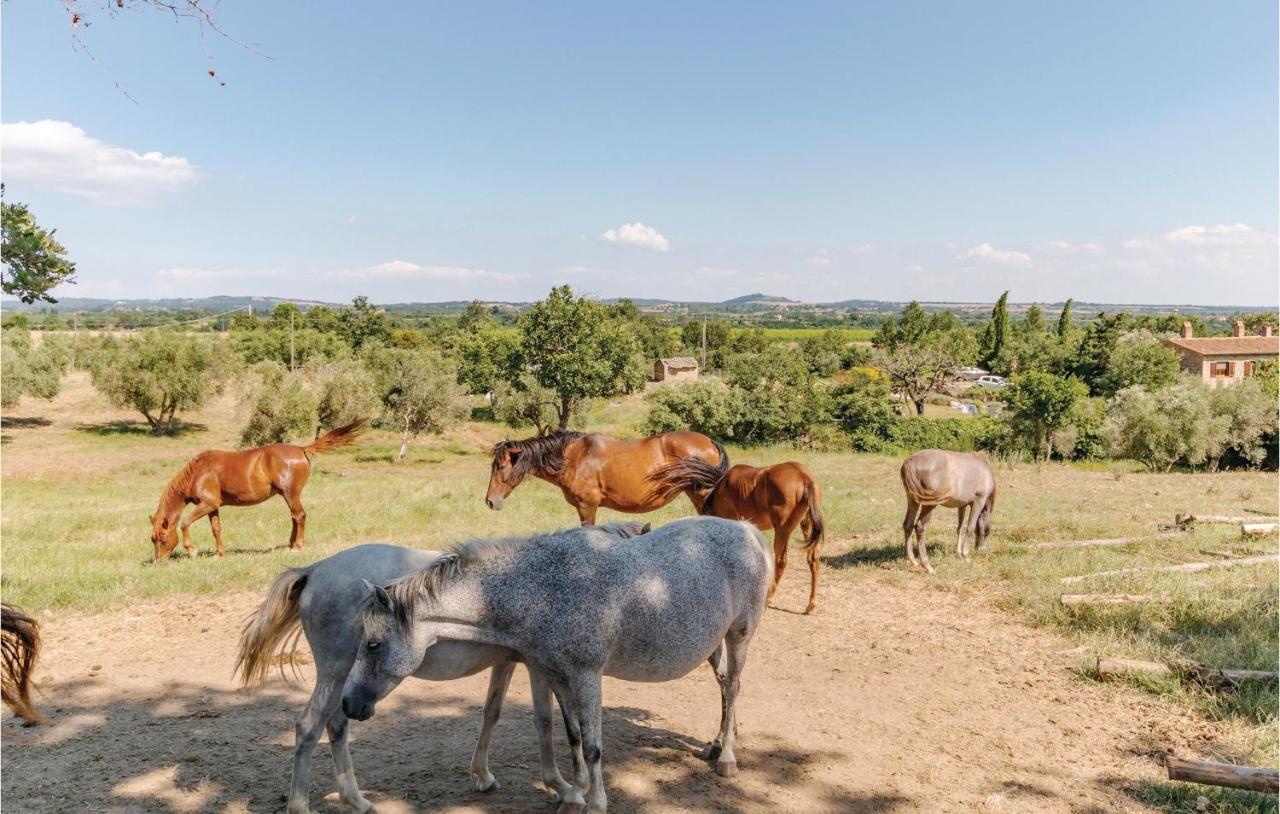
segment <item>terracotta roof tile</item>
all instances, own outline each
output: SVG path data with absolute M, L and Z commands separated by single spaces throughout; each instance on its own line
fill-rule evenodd
M 1280 354 L 1280 336 L 1251 336 L 1237 337 L 1226 337 L 1184 338 L 1178 337 L 1165 339 L 1165 344 L 1176 349 L 1181 349 L 1207 356 L 1232 355 L 1260 355 L 1265 354 L 1276 355 Z

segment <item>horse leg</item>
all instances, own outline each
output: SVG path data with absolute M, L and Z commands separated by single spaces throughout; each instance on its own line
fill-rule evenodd
M 298 494 L 290 495 L 282 493 L 291 513 L 292 521 L 289 549 L 302 549 L 304 541 L 306 514 Z
M 209 519 L 216 546 L 216 556 L 220 558 L 225 554 L 221 533 L 220 514 L 216 509 L 209 514 Z
M 559 772 L 554 751 L 554 727 L 551 689 L 545 678 L 535 669 L 529 669 L 529 675 L 536 727 L 539 739 L 541 775 L 545 786 L 554 793 L 557 802 L 564 800 L 572 788 Z
M 373 808 L 372 803 L 363 796 L 358 787 L 348 745 L 349 719 L 340 708 L 334 711 L 326 726 L 332 755 L 334 762 L 339 801 L 361 813 L 369 811 Z
M 490 680 L 483 712 L 481 731 L 472 758 L 470 771 L 475 779 L 475 787 L 477 791 L 485 792 L 498 789 L 500 786 L 488 768 L 488 750 L 493 729 L 499 719 L 504 698 L 516 665 L 516 662 L 506 662 L 494 666 L 491 671 Z
M 340 713 L 341 688 L 346 676 L 330 675 L 320 672 L 317 676 L 316 686 L 306 706 L 295 723 L 295 745 L 293 771 L 287 807 L 288 814 L 306 814 L 310 811 L 308 803 L 309 777 L 311 758 L 322 729 L 326 728 L 335 713 Z M 345 736 L 341 742 L 344 754 L 346 751 Z M 338 756 L 335 751 L 335 762 Z
M 921 508 L 915 501 L 908 497 L 906 513 L 903 522 L 904 544 L 910 565 L 914 568 L 919 566 L 913 547 L 912 537 L 917 519 Z
M 967 504 L 959 507 L 957 519 L 957 533 L 956 554 L 967 559 L 967 554 L 965 548 L 965 528 L 966 510 L 970 508 Z
M 819 546 L 818 542 L 814 542 L 808 549 L 807 556 L 811 577 L 811 588 L 808 603 L 806 607 L 805 614 L 812 614 L 816 607 L 816 597 L 819 573 L 821 563 L 819 556 Z
M 183 546 L 189 556 L 193 558 L 197 556 L 197 551 L 191 541 L 189 529 L 191 524 L 197 520 L 219 510 L 216 505 L 202 502 L 196 506 L 195 510 L 181 523 L 180 528 Z
M 601 675 L 593 673 L 584 673 L 571 679 L 572 692 L 582 732 L 582 752 L 590 777 L 590 787 L 587 796 L 586 814 L 605 814 L 607 807 L 607 797 L 604 786 L 602 768 L 602 706 Z
M 584 794 L 590 788 L 590 778 L 583 750 L 583 736 L 576 703 L 576 696 L 569 686 L 558 680 L 551 688 L 559 704 L 566 730 L 566 737 L 571 749 L 574 766 L 574 782 L 562 798 L 556 814 L 582 814 L 586 806 Z
M 790 520 L 775 528 L 774 543 L 775 565 L 774 578 L 767 596 L 767 603 L 771 602 L 779 584 L 787 564 L 789 549 L 789 539 L 795 527 L 796 523 Z
M 723 689 L 726 678 L 726 669 L 725 646 L 723 640 L 708 659 L 718 684 Z M 702 757 L 706 760 L 716 760 L 723 751 L 722 737 L 718 734 L 716 738 L 702 751 Z M 724 729 L 725 722 L 722 715 L 720 730 Z
M 968 526 L 965 544 L 964 558 L 968 559 L 978 534 L 978 526 L 983 506 L 985 502 L 985 497 L 970 506 L 968 520 L 967 524 Z
M 738 771 L 735 752 L 736 738 L 736 720 L 735 705 L 740 686 L 740 677 L 746 658 L 750 639 L 743 633 L 731 629 L 723 644 L 725 652 L 724 663 L 724 676 L 720 682 L 722 695 L 722 717 L 721 728 L 717 738 L 721 745 L 721 749 L 716 766 L 716 773 L 723 777 L 733 777 Z
M 927 556 L 926 536 L 927 526 L 934 507 L 930 506 L 922 506 L 914 525 L 919 559 L 925 570 L 930 574 L 935 573 Z
M 596 524 L 596 517 L 598 510 L 598 506 L 592 506 L 579 504 L 575 506 L 579 516 L 581 526 L 592 526 Z

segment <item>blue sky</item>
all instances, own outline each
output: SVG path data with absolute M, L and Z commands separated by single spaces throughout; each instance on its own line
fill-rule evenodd
M 534 298 L 561 281 L 600 296 L 721 299 L 756 290 L 815 302 L 851 298 L 987 301 L 1009 288 L 1015 300 L 1278 305 L 1277 270 L 1277 10 L 1275 2 L 648 4 L 222 2 L 216 20 L 240 45 L 210 33 L 205 40 L 222 85 L 210 78 L 198 29 L 149 10 L 107 15 L 91 3 L 78 51 L 62 3 L 14 0 L 3 6 L 3 172 L 9 198 L 28 202 L 70 249 L 81 279 L 61 295 L 136 297 L 260 294 L 341 301 L 363 292 L 377 301 Z

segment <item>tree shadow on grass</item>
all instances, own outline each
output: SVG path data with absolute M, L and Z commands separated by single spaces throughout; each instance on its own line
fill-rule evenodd
M 2 791 L 6 802 L 29 814 L 75 810 L 147 812 L 269 812 L 283 809 L 292 757 L 293 722 L 302 705 L 301 694 L 275 681 L 256 696 L 198 684 L 199 679 L 166 685 L 153 697 L 138 693 L 103 693 L 97 678 L 81 678 L 45 688 L 55 708 L 53 725 L 23 730 L 13 718 L 4 722 L 5 760 Z M 725 781 L 697 753 L 706 743 L 692 735 L 663 728 L 646 709 L 606 706 L 604 718 L 606 784 L 613 813 L 679 810 L 696 814 L 780 810 L 804 798 L 805 811 L 882 813 L 912 804 L 907 797 L 872 789 L 852 790 L 825 778 L 823 769 L 838 753 L 817 749 L 807 752 L 766 733 L 754 733 L 739 742 L 740 776 Z M 530 705 L 515 692 L 509 696 L 492 745 L 490 765 L 503 787 L 487 794 L 474 791 L 467 769 L 480 721 L 479 699 L 460 695 L 447 684 L 437 684 L 427 699 L 390 696 L 370 721 L 352 724 L 352 753 L 362 790 L 384 812 L 435 811 L 460 805 L 484 812 L 550 811 L 550 798 L 539 781 L 537 746 Z M 329 749 L 322 742 L 313 756 L 310 798 L 315 812 L 340 812 L 337 802 L 323 798 L 335 788 Z M 555 742 L 562 773 L 570 770 L 562 729 Z
M 863 565 L 878 565 L 891 562 L 900 561 L 905 562 L 905 548 L 898 543 L 869 546 L 861 546 L 852 548 L 840 554 L 821 557 L 823 564 L 829 567 L 839 569 Z
M 27 417 L 11 416 L 0 416 L 0 427 L 15 429 L 30 429 L 50 426 L 53 422 L 47 418 L 36 416 Z
M 201 423 L 180 421 L 174 422 L 169 432 L 160 436 L 154 436 L 150 426 L 144 422 L 118 420 L 91 424 L 81 423 L 76 425 L 74 430 L 102 437 L 123 436 L 183 437 L 189 435 L 208 431 L 207 425 Z

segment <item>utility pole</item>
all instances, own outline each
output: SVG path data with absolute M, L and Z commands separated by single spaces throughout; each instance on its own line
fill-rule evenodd
M 704 313 L 703 318 L 701 341 L 701 370 L 705 375 L 707 362 L 706 360 L 707 326 L 707 317 Z
M 295 350 L 294 327 L 294 314 L 291 310 L 290 315 L 290 370 L 292 373 L 295 369 Z

